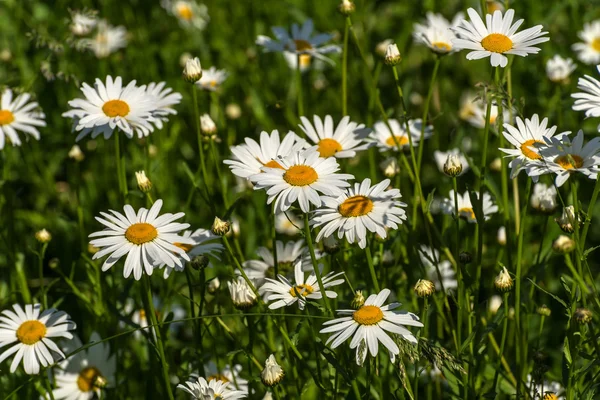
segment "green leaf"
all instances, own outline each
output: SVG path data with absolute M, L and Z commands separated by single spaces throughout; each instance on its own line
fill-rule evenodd
M 564 356 L 568 363 L 568 365 L 571 365 L 572 363 L 572 359 L 570 351 L 568 337 L 565 337 L 563 346 L 563 350 Z
M 550 296 L 562 305 L 566 309 L 568 308 L 567 303 L 564 301 L 559 297 L 549 292 L 542 288 L 533 281 L 532 279 L 528 278 L 529 281 L 537 288 L 541 291 L 545 293 Z
M 585 250 L 583 254 L 583 259 L 586 259 L 588 254 L 589 254 L 595 250 L 599 248 L 600 248 L 600 244 L 599 246 L 592 247 Z

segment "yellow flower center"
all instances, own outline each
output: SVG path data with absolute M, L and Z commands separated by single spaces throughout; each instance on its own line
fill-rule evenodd
M 596 37 L 598 38 L 594 38 L 591 44 L 591 46 L 595 51 L 600 52 L 600 37 Z
M 568 154 L 557 157 L 554 162 L 561 167 L 566 170 L 582 168 L 583 164 L 583 159 L 581 156 L 574 154 Z
M 300 60 L 300 66 L 302 67 L 306 67 L 310 66 L 311 60 L 311 55 L 309 54 L 301 54 L 299 58 Z
M 0 110 L 0 125 L 7 125 L 13 122 L 14 120 L 14 116 L 12 112 L 8 110 Z
M 511 39 L 506 36 L 502 34 L 496 33 L 492 33 L 482 39 L 481 44 L 484 49 L 492 52 L 499 53 L 503 53 L 512 49 L 513 43 Z
M 384 317 L 383 312 L 378 306 L 370 305 L 364 305 L 352 314 L 353 319 L 361 325 L 374 325 L 381 321 Z
M 296 51 L 300 52 L 301 51 L 309 50 L 313 48 L 311 44 L 308 41 L 300 39 L 296 39 L 295 41 L 294 39 L 295 47 Z
M 489 14 L 493 14 L 495 11 L 500 10 L 498 11 L 503 11 L 502 5 L 499 2 L 495 1 L 488 1 L 487 4 L 487 13 Z
M 400 146 L 404 146 L 410 143 L 407 136 L 405 135 L 399 136 L 401 135 L 395 135 L 395 136 L 391 136 L 386 140 L 386 144 L 391 147 L 395 147 L 396 145 L 396 141 L 397 141 Z M 394 137 L 395 137 L 396 140 L 394 140 Z
M 342 150 L 341 144 L 337 141 L 330 138 L 326 138 L 319 141 L 318 146 L 318 150 L 322 158 L 323 157 L 329 157 L 334 156 L 338 152 Z
M 214 88 L 215 87 L 217 86 L 217 82 L 216 80 L 212 80 L 209 82 L 209 86 Z
M 284 173 L 283 178 L 287 183 L 293 186 L 305 186 L 309 185 L 313 183 L 318 179 L 318 175 L 314 168 L 304 165 L 296 165 L 291 167 Z
M 189 244 L 180 243 L 178 242 L 174 242 L 173 245 L 174 245 L 185 251 L 186 253 L 190 251 L 193 247 L 193 245 Z
M 139 312 L 140 321 L 141 320 L 145 320 L 146 318 L 146 313 L 144 309 L 140 309 Z
M 77 381 L 77 386 L 81 392 L 89 392 L 93 390 L 97 386 L 96 384 L 98 380 L 103 381 L 102 376 L 100 372 L 97 368 L 93 367 L 87 367 L 80 372 Z
M 305 297 L 310 294 L 314 292 L 314 290 L 312 286 L 304 284 L 300 284 L 300 285 L 293 286 L 289 291 L 290 295 L 293 297 L 297 297 L 297 293 L 298 294 L 303 297 Z
M 44 324 L 37 320 L 30 320 L 21 324 L 17 330 L 16 335 L 20 342 L 26 345 L 32 345 L 38 342 L 45 337 L 47 330 Z
M 543 400 L 558 400 L 558 396 L 556 394 L 552 393 L 546 393 L 543 398 Z
M 262 165 L 266 166 L 265 167 L 271 168 L 284 169 L 279 163 L 274 160 L 272 160 Z
M 124 117 L 128 115 L 130 111 L 129 105 L 125 102 L 121 100 L 109 100 L 103 105 L 102 109 L 105 114 L 109 117 L 118 117 L 116 116 Z
M 341 204 L 338 207 L 338 212 L 344 217 L 355 217 L 362 216 L 366 215 L 372 211 L 373 207 L 373 201 L 369 198 L 365 196 L 361 195 L 357 195 L 348 198 Z
M 473 209 L 468 207 L 464 207 L 459 209 L 459 216 L 462 217 L 469 219 L 476 219 Z
M 191 20 L 193 16 L 193 12 L 191 7 L 188 4 L 184 3 L 180 3 L 177 5 L 177 9 L 176 11 L 179 17 L 187 21 Z
M 532 151 L 531 147 L 535 148 L 537 143 L 538 144 L 543 144 L 543 142 L 536 140 L 531 139 L 526 141 L 521 144 L 520 149 L 523 155 L 528 158 L 533 160 L 537 160 L 542 159 L 541 155 L 540 155 L 533 150 Z
M 132 243 L 139 245 L 149 242 L 155 239 L 158 235 L 156 228 L 152 225 L 148 223 L 135 223 L 128 228 L 125 233 L 126 239 Z
M 445 53 L 449 52 L 452 48 L 451 44 L 444 42 L 435 42 L 431 44 L 434 51 L 439 52 Z
M 207 379 L 208 383 L 209 382 L 212 380 L 218 380 L 224 382 L 229 382 L 229 378 L 228 380 L 224 375 L 220 374 L 217 373 L 217 374 L 209 376 Z

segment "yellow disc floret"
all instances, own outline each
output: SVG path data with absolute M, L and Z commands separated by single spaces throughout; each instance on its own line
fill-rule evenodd
M 309 185 L 313 183 L 318 180 L 318 175 L 314 168 L 304 165 L 295 165 L 291 167 L 284 173 L 283 178 L 287 183 L 293 186 L 305 186 Z
M 513 43 L 511 39 L 505 35 L 497 33 L 492 33 L 482 39 L 481 44 L 484 49 L 490 51 L 490 52 L 501 53 L 507 52 L 513 48 Z
M 353 313 L 352 318 L 358 323 L 362 325 L 374 325 L 381 321 L 384 317 L 383 312 L 380 307 L 372 305 L 364 305 Z
M 135 244 L 140 245 L 144 243 L 150 242 L 155 239 L 158 235 L 156 228 L 152 225 L 148 223 L 135 223 L 130 226 L 125 232 L 125 236 L 128 241 Z
M 365 196 L 361 195 L 357 195 L 348 198 L 341 204 L 338 207 L 338 212 L 344 217 L 355 217 L 362 216 L 366 215 L 372 211 L 373 207 L 373 201 L 369 198 Z

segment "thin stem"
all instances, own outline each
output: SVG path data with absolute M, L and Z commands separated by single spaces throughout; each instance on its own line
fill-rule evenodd
M 508 324 L 508 319 L 509 307 L 508 302 L 509 294 L 508 292 L 503 294 L 503 304 L 504 312 L 503 327 L 499 354 L 504 356 L 504 350 L 506 341 Z M 496 392 L 497 388 L 497 385 L 502 361 L 502 357 L 500 357 L 497 364 L 496 370 L 494 376 L 494 380 L 493 387 Z
M 127 193 L 127 189 L 126 176 L 121 160 L 120 139 L 120 130 L 116 129 L 114 133 L 115 137 L 115 160 L 117 168 L 118 182 L 119 190 L 123 196 L 123 200 L 126 200 Z
M 308 213 L 304 213 L 304 221 L 305 239 L 308 245 L 312 263 L 313 267 L 317 280 L 320 292 L 322 293 L 322 297 L 324 301 L 326 308 L 329 314 L 332 314 L 327 295 L 322 281 L 321 272 L 318 267 L 318 265 L 315 254 L 314 246 L 310 230 Z
M 262 299 L 252 281 L 249 279 L 242 266 L 235 255 L 232 249 L 228 239 L 226 236 L 222 236 L 223 243 L 224 243 L 227 250 L 230 256 L 234 261 L 236 267 L 245 281 L 253 292 L 256 297 L 258 302 L 261 303 Z
M 297 54 L 297 66 L 296 70 L 297 88 L 297 106 L 298 118 L 304 116 L 303 97 L 302 73 L 301 70 L 301 54 Z
M 457 322 L 457 336 L 459 345 L 462 345 L 462 331 L 463 323 L 465 288 L 465 283 L 462 277 L 462 266 L 457 264 L 458 299 Z M 456 234 L 456 238 L 455 253 L 456 257 L 459 257 L 460 240 L 460 224 L 458 202 L 458 189 L 456 177 L 452 177 L 454 193 L 454 208 L 455 210 L 454 215 Z
M 43 378 L 46 387 L 47 393 L 49 397 L 50 400 L 55 400 L 52 388 L 52 384 L 50 378 L 50 374 L 42 374 L 46 376 L 44 380 Z
M 348 50 L 348 46 L 349 28 L 351 24 L 349 17 L 346 17 L 345 23 L 344 36 L 343 52 L 342 69 L 342 116 L 347 116 L 347 68 Z
M 583 229 L 581 236 L 581 248 L 585 250 L 585 243 L 588 231 L 591 221 L 595 204 L 597 200 L 598 196 L 600 192 L 600 172 L 596 178 L 596 182 L 592 196 L 588 207 L 587 214 Z
M 205 162 L 201 128 L 200 124 L 200 120 L 197 95 L 197 90 L 193 84 L 191 87 L 193 98 L 194 115 L 197 133 L 197 137 L 198 147 L 200 162 L 200 167 L 202 175 L 203 180 L 203 184 L 205 188 L 208 198 L 210 198 L 210 192 L 208 186 L 208 181 Z
M 430 104 L 441 60 L 442 57 L 436 56 L 434 67 L 430 81 L 427 97 L 424 106 L 420 136 L 418 154 L 416 175 L 420 174 L 420 169 L 422 160 L 423 150 L 423 146 L 425 130 L 427 123 L 427 118 L 429 111 Z
M 377 293 L 379 293 L 380 289 L 378 281 L 374 267 L 371 251 L 369 245 L 367 244 L 366 248 L 365 246 L 365 251 L 369 268 L 370 273 L 373 284 L 373 286 Z
M 44 309 L 48 309 L 47 298 L 47 293 L 45 287 L 44 275 L 43 270 L 43 262 L 48 244 L 49 243 L 44 243 L 38 256 L 39 256 L 38 264 L 40 284 L 40 290 L 42 297 L 42 302 Z

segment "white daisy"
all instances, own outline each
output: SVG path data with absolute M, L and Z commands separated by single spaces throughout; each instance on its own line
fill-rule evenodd
M 470 223 L 477 223 L 476 215 L 475 214 L 468 191 L 463 194 L 457 193 L 458 213 L 459 217 L 464 218 Z M 490 219 L 492 214 L 498 212 L 498 206 L 494 204 L 489 193 L 484 193 L 483 198 L 483 216 L 486 221 Z M 442 212 L 449 215 L 455 215 L 454 190 L 450 190 L 448 198 L 444 198 L 441 205 Z M 475 191 L 475 197 L 477 197 L 473 200 L 478 202 L 479 193 Z
M 52 308 L 41 312 L 41 304 L 27 304 L 24 311 L 18 303 L 12 306 L 14 311 L 6 309 L 0 315 L 0 348 L 15 343 L 3 352 L 0 356 L 0 363 L 15 353 L 9 372 L 14 373 L 19 363 L 23 360 L 23 366 L 26 374 L 39 374 L 40 366 L 47 367 L 55 362 L 55 357 L 51 352 L 57 353 L 60 359 L 65 357 L 58 347 L 51 339 L 61 337 L 72 340 L 73 336 L 69 331 L 76 329 L 76 324 L 70 320 L 70 316 L 64 312 Z
M 439 54 L 446 54 L 459 50 L 453 47 L 452 40 L 456 38 L 456 34 L 451 28 L 456 27 L 464 18 L 464 14 L 460 12 L 456 14 L 451 23 L 440 14 L 435 14 L 429 11 L 426 15 L 426 21 L 422 24 L 414 24 L 414 29 L 413 36 L 416 42 L 427 46 L 432 52 Z
M 265 278 L 274 278 L 274 262 L 273 251 L 265 247 L 260 247 L 255 251 L 262 260 L 248 260 L 243 263 L 243 267 L 246 274 L 255 284 L 258 287 L 263 286 Z M 302 239 L 297 241 L 289 241 L 285 244 L 281 241 L 276 241 L 277 262 L 278 266 L 278 273 L 287 276 L 293 271 L 293 267 L 298 259 L 304 257 L 308 252 L 308 248 L 305 244 L 305 241 Z
M 96 25 L 98 21 L 95 12 L 91 11 L 92 12 L 71 11 L 71 20 L 70 29 L 73 34 L 79 36 L 84 36 L 90 33 L 91 31 Z
M 334 130 L 333 118 L 328 114 L 323 121 L 318 115 L 313 116 L 314 125 L 304 116 L 301 117 L 302 124 L 298 125 L 315 145 L 314 147 L 319 153 L 321 157 L 351 158 L 356 156 L 356 152 L 368 149 L 372 143 L 364 142 L 371 131 L 369 128 L 365 128 L 365 125 L 350 121 L 350 116 L 344 116 Z
M 549 79 L 554 82 L 561 83 L 567 82 L 570 75 L 577 67 L 571 58 L 564 59 L 560 55 L 556 55 L 547 61 L 546 66 L 546 73 Z
M 600 81 L 589 75 L 585 75 L 583 78 L 579 78 L 577 88 L 583 91 L 582 92 L 572 94 L 571 97 L 576 99 L 572 108 L 576 111 L 585 111 L 585 118 L 596 117 L 600 117 Z M 600 64 L 596 67 L 600 73 Z M 600 125 L 598 125 L 598 130 L 600 133 Z
M 436 290 L 442 290 L 442 286 L 447 293 L 457 288 L 457 284 L 456 273 L 453 268 L 451 263 L 447 260 L 441 260 L 439 251 L 428 246 L 424 245 L 420 245 L 419 250 L 419 257 L 425 268 L 428 279 L 429 279 L 435 283 Z M 438 276 L 438 268 L 440 273 Z M 441 282 L 440 279 L 440 274 L 441 276 Z
M 235 307 L 242 309 L 247 309 L 253 306 L 256 302 L 257 298 L 252 289 L 245 280 L 242 276 L 238 276 L 236 280 L 230 281 L 227 282 L 231 298 L 233 303 Z
M 312 58 L 310 54 L 298 54 L 294 52 L 284 51 L 283 54 L 286 62 L 288 66 L 292 71 L 296 70 L 299 62 L 301 72 L 305 72 L 309 70 L 313 62 Z M 315 60 L 314 64 L 316 69 L 322 69 L 325 63 L 320 60 Z
M 236 390 L 231 387 L 229 383 L 220 380 L 214 379 L 208 381 L 202 377 L 190 377 L 188 381 L 183 384 L 179 384 L 177 388 L 189 393 L 193 399 L 206 400 L 233 400 L 246 398 L 248 394 L 240 390 Z
M 230 147 L 234 157 L 234 160 L 224 160 L 224 163 L 228 165 L 234 175 L 245 178 L 262 173 L 262 167 L 279 168 L 283 168 L 278 162 L 279 158 L 285 157 L 289 156 L 305 147 L 307 142 L 301 139 L 292 131 L 288 132 L 281 141 L 279 131 L 275 130 L 269 135 L 266 131 L 261 132 L 259 143 L 251 138 L 245 137 L 245 144 Z
M 562 386 L 558 382 L 548 381 L 538 382 L 540 381 L 534 381 L 532 376 L 528 373 L 527 380 L 527 385 L 530 389 L 530 394 L 533 399 L 550 400 L 556 400 L 565 398 L 565 394 Z
M 31 97 L 28 93 L 23 93 L 19 95 L 13 100 L 13 93 L 11 89 L 7 88 L 2 92 L 0 103 L 0 150 L 4 148 L 7 139 L 14 146 L 21 146 L 21 141 L 16 131 L 20 131 L 33 137 L 38 141 L 40 138 L 40 133 L 36 127 L 45 127 L 46 125 L 44 113 L 40 111 L 37 102 L 28 102 Z
M 555 185 L 547 185 L 542 183 L 537 182 L 533 187 L 533 192 L 531 196 L 530 202 L 532 209 L 540 211 L 546 213 L 551 213 L 558 207 L 557 200 L 557 191 Z
M 600 137 L 595 137 L 584 145 L 584 135 L 581 129 L 572 142 L 566 135 L 561 138 L 553 137 L 545 139 L 548 146 L 540 149 L 540 152 L 544 160 L 544 165 L 533 167 L 527 172 L 531 176 L 537 176 L 548 173 L 556 173 L 555 184 L 558 187 L 562 186 L 569 178 L 572 173 L 581 172 L 589 178 L 595 180 L 600 169 Z
M 168 121 L 167 115 L 176 115 L 177 111 L 171 107 L 181 102 L 182 96 L 180 93 L 175 92 L 170 88 L 165 88 L 165 82 L 156 83 L 152 82 L 147 85 L 146 92 L 148 96 L 153 100 L 150 101 L 154 104 L 155 108 L 151 114 L 155 117 L 154 122 L 158 129 L 162 129 L 163 125 L 162 123 Z
M 374 130 L 370 135 L 371 140 L 373 140 L 379 148 L 380 152 L 384 152 L 389 150 L 398 151 L 398 147 L 397 142 L 403 150 L 411 144 L 407 133 L 405 129 L 405 124 L 395 119 L 389 119 L 387 123 L 379 121 L 374 124 Z M 413 146 L 414 147 L 418 146 L 421 137 L 422 119 L 416 119 L 414 120 L 409 120 L 408 124 Z M 424 139 L 431 137 L 433 133 L 433 127 L 429 125 L 425 127 L 424 135 Z
M 85 350 L 79 352 L 59 364 L 59 368 L 54 368 L 54 378 L 57 386 L 53 391 L 53 397 L 57 400 L 92 400 L 96 396 L 101 399 L 101 389 L 105 387 L 115 387 L 116 382 L 115 378 L 116 362 L 115 355 L 110 355 L 110 345 L 106 342 L 99 343 L 103 339 L 94 331 L 90 338 L 90 343 L 98 343 Z M 76 336 L 63 346 L 63 351 L 68 354 L 82 347 L 81 341 Z
M 307 19 L 301 27 L 296 24 L 292 24 L 291 29 L 291 36 L 286 29 L 282 27 L 273 27 L 272 31 L 276 39 L 261 35 L 257 37 L 256 44 L 263 47 L 265 52 L 290 52 L 301 56 L 306 55 L 320 59 L 332 63 L 334 63 L 323 54 L 340 53 L 342 49 L 336 45 L 331 45 L 321 46 L 326 42 L 332 39 L 333 35 L 314 33 L 314 27 L 312 19 Z
M 387 179 L 371 187 L 371 181 L 367 178 L 361 183 L 355 183 L 353 188 L 348 188 L 344 193 L 337 197 L 320 196 L 324 206 L 314 211 L 314 217 L 310 220 L 314 228 L 323 227 L 315 239 L 318 241 L 333 234 L 338 230 L 338 238 L 346 237 L 348 243 L 358 243 L 360 248 L 365 248 L 367 244 L 367 231 L 378 234 L 382 238 L 387 238 L 386 228 L 398 229 L 398 224 L 402 224 L 402 220 L 406 218 L 406 212 L 400 207 L 406 207 L 405 203 L 399 201 L 401 195 L 398 189 L 388 189 L 391 180 Z
M 82 39 L 81 43 L 86 47 L 93 51 L 97 58 L 105 58 L 116 51 L 127 46 L 127 30 L 122 26 L 114 27 L 108 24 L 106 20 L 101 20 L 97 25 L 96 33 L 92 39 Z
M 62 114 L 63 117 L 72 118 L 74 122 L 74 130 L 79 132 L 75 140 L 78 141 L 89 134 L 94 138 L 103 133 L 105 139 L 109 138 L 117 127 L 130 138 L 137 132 L 138 137 L 148 136 L 154 129 L 152 123 L 158 120 L 152 115 L 157 112 L 158 104 L 157 99 L 147 93 L 145 85 L 138 87 L 135 80 L 131 82 L 123 89 L 121 76 L 114 79 L 109 75 L 106 79 L 106 84 L 99 79 L 95 81 L 94 88 L 83 82 L 81 89 L 86 99 L 75 99 L 68 102 L 72 109 Z
M 284 234 L 290 236 L 294 236 L 298 234 L 303 228 L 304 224 L 303 220 L 299 219 L 294 213 L 289 211 L 282 213 L 277 213 L 275 216 L 275 229 L 277 233 Z
M 390 294 L 390 289 L 383 289 L 378 295 L 373 294 L 368 297 L 363 305 L 357 310 L 337 310 L 338 314 L 345 316 L 324 323 L 325 328 L 320 333 L 334 333 L 326 340 L 326 345 L 331 344 L 332 349 L 336 348 L 348 338 L 353 336 L 350 345 L 351 350 L 356 348 L 356 361 L 359 366 L 363 364 L 367 354 L 367 348 L 373 357 L 377 356 L 380 342 L 387 348 L 393 361 L 400 351 L 395 341 L 401 337 L 411 343 L 416 344 L 418 339 L 404 326 L 411 326 L 422 327 L 423 325 L 415 314 L 408 312 L 392 311 L 401 305 L 400 303 L 392 303 L 386 306 L 382 306 Z M 392 333 L 391 338 L 386 331 Z
M 226 70 L 220 70 L 213 66 L 210 67 L 210 68 L 202 70 L 202 77 L 195 83 L 199 88 L 210 91 L 214 91 L 218 90 L 227 78 L 229 74 Z
M 500 11 L 496 11 L 492 14 L 486 14 L 486 24 L 472 7 L 467 10 L 471 23 L 464 19 L 459 26 L 453 29 L 461 37 L 453 39 L 453 44 L 459 49 L 473 50 L 467 54 L 467 59 L 474 60 L 489 57 L 492 66 L 505 68 L 509 60 L 505 55 L 512 54 L 524 57 L 530 54 L 536 54 L 541 50 L 533 45 L 548 41 L 549 37 L 543 37 L 548 32 L 542 32 L 543 26 L 539 25 L 517 33 L 516 32 L 523 22 L 523 19 L 516 21 L 513 25 L 514 10 L 510 9 L 504 14 Z
M 102 271 L 107 271 L 121 258 L 127 253 L 123 275 L 126 279 L 133 273 L 136 280 L 140 279 L 144 270 L 147 275 L 152 275 L 155 264 L 164 263 L 170 268 L 183 267 L 183 260 L 190 261 L 188 254 L 181 248 L 174 243 L 194 245 L 196 242 L 191 238 L 181 237 L 177 233 L 189 227 L 187 223 L 177 223 L 173 221 L 185 216 L 183 212 L 173 214 L 169 213 L 158 216 L 163 203 L 159 198 L 150 209 L 140 208 L 136 214 L 133 208 L 129 205 L 124 206 L 125 215 L 109 209 L 111 214 L 101 212 L 102 217 L 96 217 L 97 221 L 106 226 L 104 230 L 90 234 L 89 238 L 99 238 L 91 240 L 90 244 L 101 249 L 93 255 L 94 260 L 109 255 L 102 266 Z
M 486 120 L 486 111 L 487 105 L 485 101 L 474 94 L 470 92 L 465 92 L 461 98 L 461 106 L 459 114 L 460 118 L 466 121 L 474 127 L 482 130 L 485 126 Z M 490 126 L 494 126 L 498 118 L 499 112 L 498 104 L 493 101 L 490 110 Z M 503 121 L 506 122 L 510 121 L 510 113 L 508 107 L 503 107 Z
M 253 175 L 249 178 L 255 185 L 255 190 L 266 189 L 268 197 L 267 204 L 271 204 L 275 200 L 275 212 L 285 212 L 297 199 L 302 211 L 306 213 L 310 210 L 310 203 L 317 207 L 321 206 L 322 202 L 317 192 L 332 196 L 342 195 L 342 188 L 350 186 L 347 180 L 354 179 L 353 175 L 336 173 L 339 169 L 339 165 L 334 157 L 322 158 L 317 151 L 309 149 L 302 152 L 297 152 L 288 157 L 282 158 L 277 161 L 281 168 L 262 167 L 263 173 Z
M 150 324 L 147 317 L 145 309 L 135 309 L 131 315 L 131 321 L 133 324 L 138 326 L 147 332 L 150 332 L 150 328 L 148 328 Z M 136 330 L 134 333 L 134 337 L 138 340 L 142 338 L 143 335 L 141 330 Z M 155 335 L 154 329 L 151 334 Z
M 545 118 L 540 122 L 538 114 L 534 114 L 531 119 L 525 119 L 525 121 L 518 117 L 516 119 L 517 128 L 507 123 L 504 126 L 503 136 L 516 148 L 513 149 L 501 148 L 498 149 L 508 155 L 504 157 L 514 157 L 508 165 L 511 169 L 511 178 L 515 178 L 521 170 L 527 170 L 535 166 L 544 166 L 544 161 L 538 150 L 546 146 L 545 140 L 554 137 L 557 127 L 554 126 L 547 128 L 549 118 Z M 563 132 L 555 136 L 559 140 L 564 136 L 570 134 L 570 132 Z M 534 181 L 537 181 L 538 176 L 534 176 Z
M 578 32 L 578 36 L 584 43 L 577 43 L 572 45 L 572 49 L 577 53 L 579 60 L 586 64 L 591 65 L 600 64 L 600 19 L 589 23 L 584 24 L 583 31 Z
M 204 255 L 210 258 L 220 260 L 219 256 L 224 248 L 220 241 L 220 236 L 215 235 L 209 230 L 200 228 L 193 232 L 189 230 L 184 231 L 181 237 L 194 243 L 191 244 L 174 241 L 173 244 L 183 250 L 190 260 L 199 255 Z M 176 264 L 172 267 L 168 265 L 161 260 L 159 260 L 155 267 L 160 269 L 164 268 L 164 278 L 167 279 L 173 271 L 182 272 L 185 268 L 185 259 L 178 253 L 174 255 L 178 257 L 181 263 L 180 265 Z
M 193 29 L 204 30 L 210 19 L 208 13 L 208 9 L 206 5 L 200 4 L 193 0 L 188 1 L 186 0 L 161 0 L 161 6 L 167 10 L 172 15 L 176 17 L 179 22 L 180 26 L 186 29 Z
M 242 365 L 237 364 L 232 367 L 227 364 L 220 370 L 214 362 L 211 362 L 203 367 L 207 376 L 206 380 L 209 382 L 213 380 L 217 380 L 225 382 L 248 395 L 248 381 L 240 376 L 240 372 L 242 371 Z
M 444 165 L 449 156 L 455 156 L 459 159 L 462 166 L 462 171 L 457 175 L 460 176 L 469 170 L 469 166 L 468 161 L 461 151 L 457 148 L 448 150 L 447 152 L 438 151 L 434 151 L 434 159 L 438 168 L 440 172 L 444 173 Z
M 292 305 L 297 302 L 300 310 L 304 310 L 307 301 L 321 299 L 322 295 L 314 270 L 306 279 L 302 267 L 302 259 L 296 262 L 294 269 L 294 277 L 295 283 L 293 284 L 286 278 L 282 275 L 278 275 L 278 281 L 274 279 L 266 278 L 266 283 L 260 287 L 259 293 L 266 296 L 267 301 L 277 300 L 269 304 L 269 309 L 277 309 L 283 307 Z M 330 287 L 339 285 L 343 283 L 345 279 L 334 279 L 344 274 L 341 272 L 337 273 L 331 272 L 322 277 L 322 282 L 325 289 Z M 338 294 L 334 291 L 326 290 L 325 295 L 329 298 L 336 298 Z M 324 267 L 319 264 L 319 268 Z

